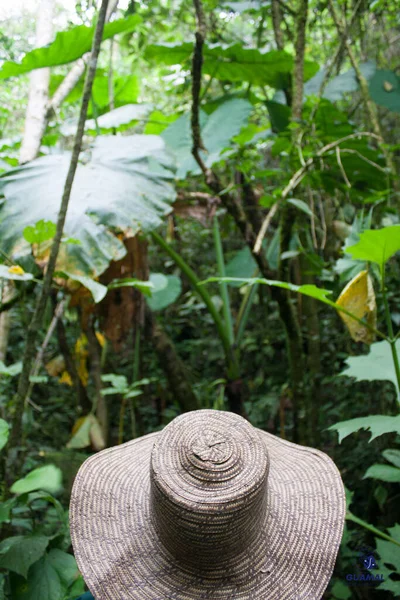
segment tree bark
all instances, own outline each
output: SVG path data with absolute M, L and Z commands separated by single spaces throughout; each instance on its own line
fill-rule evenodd
M 162 327 L 156 320 L 151 311 L 147 308 L 146 313 L 146 318 L 150 326 L 153 344 L 153 347 L 159 359 L 161 368 L 163 369 L 168 381 L 170 389 L 182 411 L 185 412 L 196 410 L 201 407 L 189 381 L 186 368 L 182 360 L 179 356 L 172 341 Z
M 27 108 L 25 124 L 25 130 L 20 152 L 20 164 L 26 163 L 34 159 L 38 156 L 42 139 L 47 123 L 46 116 L 49 92 L 50 68 L 34 69 L 30 74 L 30 80 L 28 104 Z M 36 35 L 36 47 L 44 46 L 50 43 L 53 37 L 53 24 L 54 0 L 41 0 L 39 6 L 37 14 Z

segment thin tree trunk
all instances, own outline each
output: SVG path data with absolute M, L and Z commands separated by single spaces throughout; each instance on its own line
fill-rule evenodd
M 91 373 L 95 392 L 95 414 L 101 428 L 104 441 L 105 441 L 106 445 L 109 437 L 109 423 L 108 406 L 106 397 L 102 395 L 101 366 L 101 348 L 96 335 L 93 320 L 90 321 L 85 332 L 88 340 L 88 347 L 91 366 Z
M 89 60 L 91 54 L 90 52 L 83 55 L 73 66 L 52 97 L 47 106 L 46 117 L 47 121 L 51 118 L 52 114 L 59 109 L 62 103 L 74 88 L 83 75 Z M 119 0 L 110 0 L 106 16 L 106 22 L 108 22 L 114 12 L 117 8 Z
M 34 69 L 30 75 L 30 80 L 29 95 L 26 115 L 24 135 L 20 152 L 20 165 L 33 160 L 38 156 L 43 135 L 47 124 L 46 115 L 48 102 L 50 73 L 50 68 Z M 53 37 L 53 22 L 54 0 L 40 0 L 37 16 L 36 35 L 36 47 L 44 46 L 50 43 Z
M 78 163 L 79 156 L 81 149 L 88 106 L 91 94 L 92 86 L 97 66 L 97 61 L 100 49 L 108 0 L 102 0 L 96 27 L 89 66 L 87 71 L 79 119 L 69 168 L 65 184 L 57 221 L 57 227 L 51 250 L 50 256 L 42 287 L 28 331 L 24 350 L 22 371 L 18 383 L 18 388 L 10 409 L 10 414 L 12 422 L 10 437 L 8 445 L 8 457 L 16 458 L 17 449 L 21 442 L 22 430 L 22 418 L 29 388 L 29 379 L 36 350 L 37 335 L 41 328 L 47 301 L 50 295 L 53 276 L 59 251 L 73 183 Z M 18 458 L 9 470 L 12 474 L 19 469 Z

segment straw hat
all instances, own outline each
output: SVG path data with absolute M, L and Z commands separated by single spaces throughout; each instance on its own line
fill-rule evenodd
M 89 458 L 80 468 L 73 486 L 70 509 L 71 536 L 77 563 L 89 588 L 97 600 L 319 600 L 331 577 L 342 534 L 345 514 L 345 495 L 339 472 L 329 457 L 322 452 L 290 443 L 253 427 L 243 418 L 231 413 L 211 410 L 199 410 L 176 417 L 164 430 L 100 452 Z

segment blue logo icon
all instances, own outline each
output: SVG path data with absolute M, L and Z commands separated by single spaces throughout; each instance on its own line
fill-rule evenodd
M 378 566 L 376 562 L 375 558 L 372 554 L 368 554 L 366 555 L 362 555 L 361 558 L 363 566 L 368 570 L 377 569 L 378 569 Z

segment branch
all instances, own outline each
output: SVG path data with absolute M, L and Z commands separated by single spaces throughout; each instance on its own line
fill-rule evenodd
M 37 334 L 41 327 L 47 302 L 50 295 L 52 280 L 60 247 L 70 196 L 79 158 L 87 113 L 93 82 L 95 76 L 104 26 L 108 0 L 102 0 L 95 31 L 90 59 L 85 82 L 78 124 L 69 169 L 66 179 L 57 221 L 57 227 L 51 250 L 50 257 L 40 293 L 32 320 L 28 329 L 23 359 L 22 371 L 18 383 L 18 388 L 10 410 L 12 419 L 12 425 L 8 447 L 9 453 L 15 451 L 21 441 L 23 412 L 29 388 L 29 378 L 35 353 Z M 14 465 L 14 469 L 18 469 L 18 465 Z
M 370 97 L 368 83 L 361 70 L 356 58 L 350 41 L 348 38 L 348 29 L 345 22 L 342 21 L 334 5 L 333 0 L 328 0 L 331 14 L 338 32 L 344 41 L 345 46 L 360 87 L 361 93 L 367 114 L 373 130 L 376 135 L 380 140 L 379 145 L 384 156 L 389 169 L 395 180 L 397 175 L 395 166 L 390 152 L 384 143 L 382 131 L 379 123 L 375 105 Z
M 371 137 L 380 141 L 383 139 L 371 132 L 357 132 L 359 133 L 349 135 L 326 145 L 318 151 L 314 157 L 310 157 L 300 169 L 296 171 L 282 192 L 281 196 L 265 218 L 256 240 L 253 250 L 254 254 L 259 254 L 261 249 L 262 243 L 273 217 L 276 214 L 278 207 L 287 197 L 300 183 L 316 159 L 320 158 L 329 151 L 334 149 L 344 142 L 350 139 L 357 139 L 361 137 Z M 374 166 L 378 167 L 380 166 L 373 163 Z M 347 149 L 342 151 L 350 152 Z M 368 162 L 373 162 L 364 158 Z

